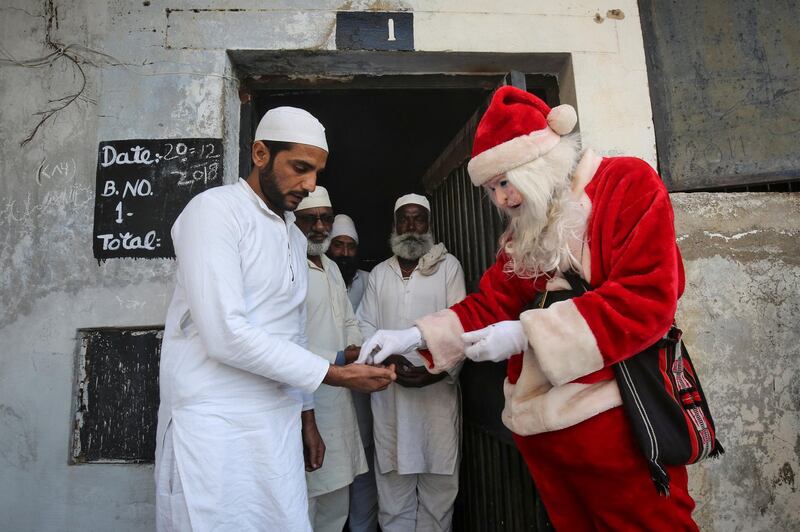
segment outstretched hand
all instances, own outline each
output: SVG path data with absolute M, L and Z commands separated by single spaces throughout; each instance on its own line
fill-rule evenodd
M 418 388 L 427 386 L 443 379 L 447 376 L 446 372 L 433 374 L 428 371 L 425 366 L 417 366 L 401 355 L 391 355 L 385 359 L 384 363 L 389 363 L 395 365 L 397 377 L 396 383 L 402 386 L 412 388 Z
M 394 365 L 388 367 L 376 366 L 372 366 L 361 364 L 351 364 L 344 366 L 330 366 L 327 374 L 323 381 L 327 385 L 344 387 L 361 392 L 368 393 L 382 390 L 389 386 L 397 377 Z

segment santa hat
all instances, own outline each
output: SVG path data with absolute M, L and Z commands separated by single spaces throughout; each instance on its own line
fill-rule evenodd
M 347 214 L 339 214 L 335 216 L 330 235 L 332 239 L 338 236 L 347 236 L 353 239 L 358 245 L 358 236 L 354 222 Z
M 394 208 L 394 213 L 399 209 L 405 205 L 412 204 L 420 205 L 430 212 L 431 211 L 429 200 L 424 196 L 417 194 L 413 193 L 409 193 L 400 197 L 396 200 Z
M 300 202 L 294 212 L 306 209 L 322 207 L 332 207 L 328 191 L 324 186 L 316 186 L 315 190 L 312 192 Z
M 472 157 L 468 165 L 468 170 L 472 183 L 478 187 L 494 177 L 532 161 L 547 153 L 559 143 L 561 136 L 570 133 L 577 123 L 577 114 L 571 105 L 560 105 L 552 109 L 537 96 L 512 86 L 504 86 L 495 92 L 487 110 L 478 124 L 473 146 Z
M 295 107 L 283 106 L 268 110 L 261 120 L 255 132 L 254 141 L 265 140 L 304 144 L 318 147 L 328 152 L 325 129 L 318 119 L 307 111 Z

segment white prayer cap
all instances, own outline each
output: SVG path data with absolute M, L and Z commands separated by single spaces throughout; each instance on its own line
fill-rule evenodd
M 325 134 L 325 129 L 318 119 L 303 109 L 293 107 L 283 106 L 271 109 L 263 116 L 256 130 L 254 141 L 265 140 L 304 144 L 318 147 L 329 152 Z
M 409 204 L 414 204 L 419 205 L 425 208 L 430 212 L 430 203 L 426 197 L 418 194 L 411 193 L 400 197 L 397 200 L 394 207 L 394 213 L 403 206 Z
M 328 191 L 325 187 L 320 186 L 316 186 L 315 190 L 312 192 L 300 202 L 295 210 L 295 212 L 300 210 L 321 207 L 332 207 Z
M 334 238 L 338 236 L 347 236 L 353 239 L 357 244 L 359 240 L 354 221 L 348 215 L 340 214 L 335 216 L 330 237 Z

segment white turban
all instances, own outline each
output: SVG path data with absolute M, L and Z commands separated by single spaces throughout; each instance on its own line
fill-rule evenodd
M 326 188 L 321 186 L 316 186 L 315 190 L 312 192 L 300 202 L 294 212 L 306 209 L 321 207 L 332 207 L 332 206 L 328 192 Z
M 254 141 L 265 140 L 304 144 L 318 147 L 329 152 L 325 134 L 325 128 L 315 117 L 305 110 L 293 107 L 284 106 L 271 109 L 262 118 L 256 130 Z
M 335 216 L 330 237 L 334 238 L 338 236 L 347 236 L 353 239 L 357 244 L 359 240 L 354 221 L 348 215 L 340 214 Z
M 418 194 L 411 193 L 400 197 L 397 200 L 394 207 L 394 213 L 403 206 L 409 204 L 414 204 L 422 206 L 430 212 L 430 203 L 426 197 Z

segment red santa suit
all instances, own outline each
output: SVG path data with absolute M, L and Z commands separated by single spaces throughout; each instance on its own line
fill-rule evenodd
M 584 155 L 573 177 L 573 192 L 588 215 L 578 251 L 583 250 L 581 274 L 594 289 L 572 300 L 554 303 L 548 308 L 522 311 L 548 283 L 547 277 L 523 278 L 508 272 L 509 257 L 503 252 L 481 278 L 479 290 L 451 308 L 417 320 L 430 352 L 430 371 L 443 371 L 464 359 L 462 332 L 476 330 L 500 321 L 521 319 L 529 344 L 526 352 L 509 358 L 503 421 L 509 428 L 531 472 L 556 530 L 698 530 L 690 515 L 695 504 L 688 493 L 686 470 L 683 466 L 666 467 L 671 480 L 669 498 L 658 495 L 651 480 L 646 460 L 637 446 L 625 414 L 611 365 L 634 355 L 656 342 L 669 330 L 684 283 L 684 273 L 674 231 L 673 213 L 667 191 L 657 173 L 644 161 L 629 157 L 600 158 L 589 151 Z

